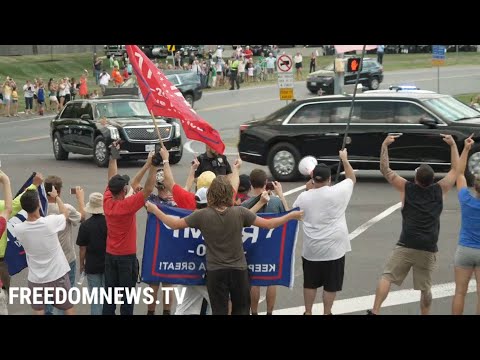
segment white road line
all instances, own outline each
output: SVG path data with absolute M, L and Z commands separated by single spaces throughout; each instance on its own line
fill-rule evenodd
M 40 156 L 49 156 L 53 155 L 51 153 L 45 154 L 29 154 L 19 153 L 17 154 L 0 154 L 0 156 L 27 156 L 31 157 Z
M 37 117 L 26 119 L 10 121 L 0 121 L 0 125 L 13 124 L 24 122 L 27 122 L 42 119 L 49 119 L 54 117 L 56 115 L 47 115 L 45 116 Z
M 365 311 L 372 308 L 375 296 L 374 294 L 372 295 L 340 300 L 335 301 L 332 310 L 332 314 L 344 314 L 361 311 Z M 390 292 L 382 307 L 386 307 L 412 303 L 419 302 L 420 298 L 420 292 L 413 289 L 408 289 Z M 432 295 L 434 299 L 449 297 L 453 296 L 455 291 L 455 282 L 440 284 L 432 286 Z M 304 311 L 304 306 L 293 307 L 273 311 L 275 315 L 301 315 Z M 313 308 L 312 310 L 314 314 L 323 314 L 323 308 L 322 303 L 313 304 Z M 471 280 L 469 284 L 468 293 L 476 292 L 476 281 Z
M 369 228 L 378 222 L 391 214 L 398 209 L 401 208 L 402 204 L 401 202 L 398 203 L 388 208 L 381 213 L 371 219 L 358 227 L 352 232 L 349 235 L 349 240 L 353 240 L 354 239 L 364 232 Z

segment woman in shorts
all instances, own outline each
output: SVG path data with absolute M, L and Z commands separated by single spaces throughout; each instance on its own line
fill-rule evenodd
M 480 273 L 480 177 L 476 178 L 473 189 L 470 192 L 464 173 L 469 153 L 474 142 L 471 138 L 467 138 L 460 159 L 460 164 L 459 175 L 456 182 L 461 210 L 461 226 L 458 245 L 455 255 L 454 261 L 455 269 L 455 293 L 452 305 L 452 315 L 462 315 L 464 309 L 465 297 L 468 291 L 469 283 L 473 273 L 475 273 L 477 284 L 477 298 L 476 315 L 480 314 L 480 293 L 479 289 Z

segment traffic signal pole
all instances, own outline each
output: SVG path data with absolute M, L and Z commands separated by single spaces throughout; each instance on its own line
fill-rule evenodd
M 355 84 L 349 115 L 347 122 L 347 124 L 344 135 L 341 150 L 345 148 L 348 136 L 349 129 L 353 112 L 354 108 L 354 104 L 358 87 L 360 75 L 363 65 L 363 61 L 365 54 L 366 49 L 366 45 L 363 45 L 361 60 L 360 64 L 361 64 L 360 68 L 358 69 Z M 340 160 L 338 165 L 336 174 L 335 183 L 337 183 L 339 178 L 340 173 L 340 169 L 342 164 L 341 160 Z

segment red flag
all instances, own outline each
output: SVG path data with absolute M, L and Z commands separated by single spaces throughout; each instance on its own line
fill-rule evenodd
M 343 53 L 351 51 L 359 50 L 359 51 L 363 50 L 363 47 L 364 45 L 334 45 L 335 49 L 337 52 L 338 53 Z M 377 48 L 378 45 L 365 45 L 367 47 L 364 49 L 368 50 L 372 50 L 376 48 Z
M 224 154 L 225 146 L 218 132 L 207 122 L 194 111 L 178 89 L 167 79 L 161 70 L 157 68 L 153 62 L 135 45 L 126 45 L 126 50 L 131 63 L 137 77 L 137 82 L 141 91 L 148 109 L 156 116 L 170 117 L 179 119 L 185 132 L 187 138 L 200 141 L 204 143 L 220 154 Z

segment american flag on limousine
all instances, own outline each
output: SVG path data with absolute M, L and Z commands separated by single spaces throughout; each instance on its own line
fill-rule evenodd
M 187 138 L 200 141 L 206 144 L 220 154 L 224 154 L 225 146 L 218 132 L 207 122 L 195 112 L 184 98 L 180 91 L 167 79 L 161 70 L 157 68 L 153 62 L 135 45 L 126 45 L 126 50 L 134 71 L 137 77 L 137 82 L 141 91 L 148 109 L 156 116 L 170 117 L 179 119 L 185 132 Z

